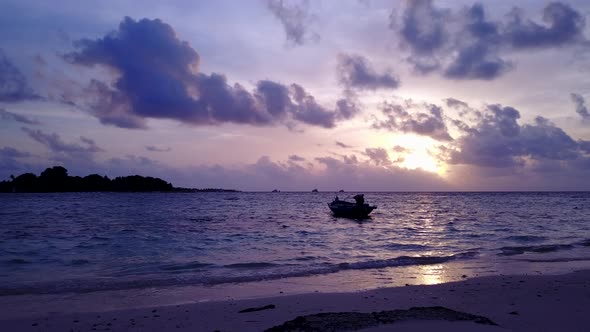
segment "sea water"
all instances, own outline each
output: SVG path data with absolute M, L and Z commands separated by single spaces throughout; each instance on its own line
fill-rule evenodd
M 0 194 L 0 296 L 71 293 L 178 286 L 198 286 L 207 287 L 240 283 L 252 284 L 281 280 L 302 280 L 328 277 L 338 281 L 338 275 L 356 275 L 355 280 L 363 279 L 363 273 L 386 275 L 383 282 L 372 280 L 369 288 L 395 284 L 399 272 L 416 267 L 469 265 L 471 274 L 500 274 L 514 271 L 527 273 L 561 262 L 579 262 L 579 266 L 590 266 L 590 193 L 365 193 L 366 202 L 378 206 L 369 219 L 359 220 L 333 217 L 327 205 L 336 195 L 349 200 L 355 193 L 284 193 L 209 192 L 205 193 L 86 193 Z

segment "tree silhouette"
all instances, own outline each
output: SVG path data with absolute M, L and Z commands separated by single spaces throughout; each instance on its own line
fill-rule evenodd
M 175 191 L 175 188 L 169 183 L 161 179 L 152 177 L 145 177 L 138 175 L 118 177 L 111 181 L 107 176 L 101 176 L 97 174 L 93 174 L 83 177 L 73 176 L 69 176 L 67 169 L 61 166 L 56 166 L 45 169 L 38 178 L 34 173 L 25 173 L 16 177 L 12 176 L 10 181 L 4 181 L 0 182 L 0 192 L 76 192 L 80 191 L 93 192 L 102 192 L 106 191 L 127 192 Z

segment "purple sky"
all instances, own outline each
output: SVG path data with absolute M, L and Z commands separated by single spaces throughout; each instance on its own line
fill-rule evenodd
M 485 1 L 421 1 L 337 0 L 303 1 L 256 0 L 238 1 L 7 1 L 0 4 L 0 179 L 57 165 L 65 166 L 71 175 L 105 174 L 111 177 L 134 174 L 157 176 L 183 187 L 218 187 L 245 190 L 303 190 L 391 191 L 472 190 L 590 190 L 590 2 L 578 0 L 565 2 L 525 1 Z

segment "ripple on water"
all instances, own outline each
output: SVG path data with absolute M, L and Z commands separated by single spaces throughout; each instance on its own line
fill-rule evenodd
M 525 235 L 521 235 L 517 236 L 510 236 L 503 238 L 510 241 L 523 242 L 539 242 L 547 240 L 547 238 L 543 236 Z

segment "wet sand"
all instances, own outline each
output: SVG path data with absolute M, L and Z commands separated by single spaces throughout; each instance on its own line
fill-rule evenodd
M 275 327 L 275 331 L 286 331 L 306 328 L 310 331 L 341 330 L 386 331 L 587 331 L 590 324 L 590 270 L 561 275 L 531 276 L 497 276 L 476 278 L 436 285 L 411 285 L 348 293 L 316 293 L 241 300 L 231 300 L 144 308 L 84 313 L 84 307 L 71 308 L 79 313 L 57 313 L 34 317 L 7 318 L 1 315 L 0 325 L 4 331 L 262 331 Z M 0 296 L 0 310 L 7 307 Z

